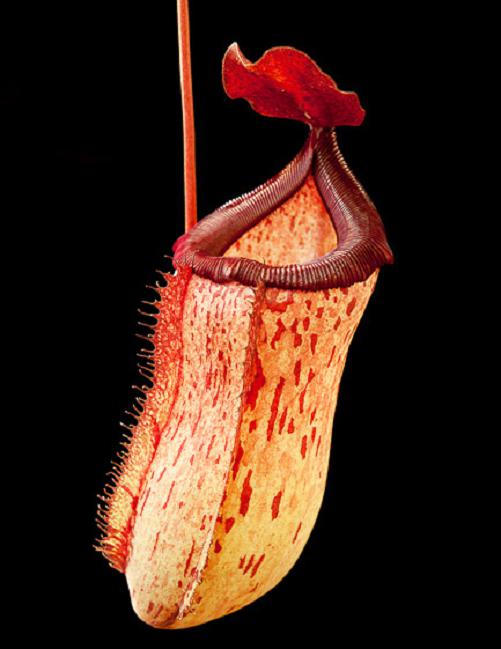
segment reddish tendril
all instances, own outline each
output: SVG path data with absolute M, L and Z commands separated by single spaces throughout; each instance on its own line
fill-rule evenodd
M 192 86 L 190 40 L 189 9 L 187 0 L 177 0 L 178 26 L 179 56 L 180 77 L 182 100 L 183 128 L 184 160 L 184 183 L 185 205 L 185 232 L 189 231 L 197 222 L 196 158 L 194 116 Z

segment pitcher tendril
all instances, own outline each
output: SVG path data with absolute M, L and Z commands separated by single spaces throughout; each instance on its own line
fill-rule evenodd
M 196 168 L 195 132 L 192 84 L 190 34 L 189 9 L 188 0 L 177 0 L 179 60 L 181 92 L 182 100 L 183 129 L 184 165 L 185 228 L 186 233 L 197 223 L 197 201 Z

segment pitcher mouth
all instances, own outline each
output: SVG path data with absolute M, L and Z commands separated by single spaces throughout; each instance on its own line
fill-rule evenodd
M 385 264 L 393 264 L 393 255 L 386 239 L 383 225 L 375 206 L 349 169 L 339 149 L 334 128 L 316 128 L 311 130 L 308 139 L 300 152 L 281 172 L 254 190 L 227 203 L 204 218 L 192 229 L 177 240 L 173 247 L 175 266 L 189 266 L 196 274 L 217 282 L 237 281 L 248 286 L 262 285 L 285 289 L 315 290 L 348 286 L 367 279 L 375 270 Z M 270 265 L 250 258 L 221 256 L 233 243 L 298 191 L 310 173 L 314 179 L 337 235 L 337 247 L 324 255 L 306 262 L 279 266 Z

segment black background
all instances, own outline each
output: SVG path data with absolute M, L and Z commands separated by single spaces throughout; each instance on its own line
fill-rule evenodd
M 135 355 L 141 343 L 134 337 L 140 301 L 151 296 L 145 286 L 156 282 L 155 268 L 170 269 L 165 256 L 183 229 L 181 115 L 178 82 L 175 2 L 159 9 L 122 6 L 115 12 L 74 4 L 71 11 L 44 11 L 43 22 L 8 42 L 2 95 L 2 156 L 8 164 L 5 186 L 14 190 L 16 198 L 9 214 L 25 235 L 11 274 L 22 276 L 23 302 L 29 307 L 27 344 L 40 375 L 35 394 L 45 393 L 40 408 L 25 399 L 22 426 L 32 432 L 30 454 L 37 467 L 26 554 L 29 574 L 37 573 L 28 592 L 29 620 L 40 614 L 39 632 L 53 637 L 140 642 L 149 647 L 200 639 L 221 642 L 277 637 L 283 640 L 331 638 L 414 638 L 443 614 L 441 568 L 429 568 L 441 556 L 433 521 L 423 513 L 433 461 L 434 430 L 422 422 L 432 395 L 423 367 L 430 326 L 429 311 L 422 308 L 423 269 L 415 263 L 425 235 L 421 222 L 429 198 L 421 192 L 419 171 L 429 154 L 430 114 L 436 115 L 450 62 L 435 41 L 441 27 L 432 9 L 408 5 L 405 14 L 394 8 L 333 7 L 331 3 L 256 2 L 192 3 L 192 47 L 197 139 L 199 208 L 200 216 L 270 177 L 294 156 L 306 136 L 304 125 L 257 116 L 244 101 L 231 102 L 222 91 L 220 63 L 227 46 L 235 40 L 252 61 L 273 45 L 291 45 L 305 51 L 346 90 L 356 90 L 368 114 L 362 127 L 338 129 L 340 144 L 347 161 L 379 209 L 397 262 L 383 271 L 350 350 L 336 413 L 330 471 L 323 507 L 309 543 L 294 569 L 272 592 L 244 610 L 198 629 L 174 632 L 153 630 L 139 621 L 131 610 L 125 580 L 94 551 L 96 502 L 122 434 L 118 424 L 133 401 L 132 384 L 139 382 Z

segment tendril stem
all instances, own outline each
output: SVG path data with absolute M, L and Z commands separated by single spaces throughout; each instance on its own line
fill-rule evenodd
M 192 85 L 190 36 L 189 11 L 189 0 L 177 0 L 179 59 L 182 105 L 183 123 L 184 169 L 185 226 L 185 232 L 189 231 L 197 222 L 197 203 L 196 170 L 195 135 Z

